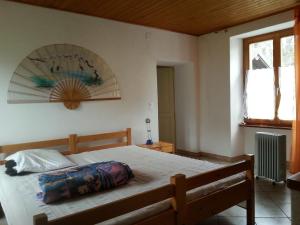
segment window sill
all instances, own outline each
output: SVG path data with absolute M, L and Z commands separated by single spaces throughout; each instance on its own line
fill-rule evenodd
M 280 126 L 272 125 L 256 124 L 247 124 L 243 122 L 238 125 L 241 127 L 246 127 L 261 128 L 277 129 L 292 130 L 292 127 L 290 126 Z

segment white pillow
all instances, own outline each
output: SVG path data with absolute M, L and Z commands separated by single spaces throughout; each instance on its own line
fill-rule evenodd
M 24 172 L 46 172 L 52 170 L 60 169 L 62 168 L 74 166 L 76 165 L 56 150 L 37 149 L 33 149 L 31 150 L 27 150 L 18 152 L 9 156 L 5 159 L 6 161 L 10 160 L 14 160 L 17 165 L 13 168 L 16 169 L 17 173 Z

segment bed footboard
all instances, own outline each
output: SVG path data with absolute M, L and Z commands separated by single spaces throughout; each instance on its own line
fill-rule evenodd
M 254 155 L 247 155 L 245 161 L 239 162 L 229 166 L 212 171 L 189 178 L 186 179 L 186 191 L 188 191 L 225 178 L 245 171 L 246 175 L 245 180 L 225 188 L 212 193 L 203 197 L 198 198 L 186 203 L 185 208 L 186 213 L 185 218 L 185 225 L 191 225 L 196 224 L 231 207 L 241 202 L 246 201 L 247 203 L 247 225 L 254 225 L 254 213 L 255 209 L 254 198 Z
M 139 194 L 126 198 L 107 204 L 94 208 L 86 210 L 81 212 L 56 219 L 49 221 L 46 214 L 40 214 L 33 217 L 34 225 L 93 225 L 110 219 L 145 207 L 170 198 L 176 198 L 175 196 L 176 188 L 174 184 L 169 184 L 156 189 Z M 162 220 L 166 222 L 165 224 L 175 224 L 176 214 L 176 210 L 170 209 L 160 213 L 137 224 L 138 225 L 158 224 L 154 221 L 160 221 Z M 179 178 L 174 177 L 175 180 L 183 178 L 177 177 Z M 174 199 L 174 203 L 178 200 Z
M 170 208 L 164 211 L 136 223 L 133 225 L 154 225 L 158 224 L 169 225 L 194 225 L 243 201 L 247 201 L 247 225 L 254 225 L 254 155 L 248 155 L 246 160 L 218 169 L 188 178 L 181 174 L 171 177 L 170 184 L 150 191 L 139 194 L 114 202 L 108 204 L 53 220 L 49 221 L 46 214 L 40 214 L 33 217 L 34 225 L 93 225 L 113 218 L 171 198 Z M 246 172 L 245 179 L 230 186 L 207 195 L 192 200 L 188 202 L 186 200 L 186 195 L 188 191 L 242 172 Z

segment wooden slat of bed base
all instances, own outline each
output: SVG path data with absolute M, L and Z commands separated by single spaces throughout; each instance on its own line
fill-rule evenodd
M 174 196 L 175 189 L 174 185 L 169 184 L 156 189 L 139 194 L 123 199 L 104 205 L 90 209 L 74 214 L 53 220 L 47 222 L 47 217 L 45 214 L 41 214 L 34 216 L 34 225 L 83 225 L 93 225 L 101 222 L 133 211 L 147 206 L 170 198 Z
M 12 153 L 23 150 L 32 149 L 46 148 L 55 147 L 59 146 L 68 145 L 69 141 L 68 137 L 63 139 L 48 140 L 46 141 L 33 142 L 17 144 L 10 145 L 0 146 L 0 153 Z
M 222 190 L 213 193 L 197 199 L 187 203 L 186 206 L 186 216 L 185 225 L 194 225 L 204 220 L 225 210 L 226 209 L 250 198 L 251 193 L 250 190 L 250 182 L 248 179 L 237 184 L 235 184 Z
M 191 177 L 186 180 L 186 191 L 196 188 L 213 182 L 230 176 L 250 169 L 250 162 L 248 161 L 242 161 L 226 167 L 217 169 L 212 171 L 197 175 Z
M 122 142 L 118 143 L 112 144 L 107 144 L 99 146 L 93 146 L 89 147 L 91 146 L 78 147 L 77 150 L 79 152 L 85 152 L 90 151 L 101 150 L 111 148 L 119 147 L 123 146 L 127 146 L 127 142 Z
M 158 224 L 163 225 L 175 225 L 176 223 L 176 214 L 174 210 L 173 209 L 169 209 L 167 210 L 149 218 L 142 221 L 134 224 L 135 225 L 154 225 Z

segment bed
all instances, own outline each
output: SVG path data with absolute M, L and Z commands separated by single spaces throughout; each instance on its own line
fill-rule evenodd
M 138 225 L 159 224 L 196 224 L 209 217 L 243 201 L 247 201 L 247 224 L 254 225 L 254 196 L 253 173 L 253 156 L 249 156 L 243 161 L 229 165 L 222 165 L 151 150 L 131 145 L 131 129 L 125 131 L 85 136 L 70 135 L 69 138 L 4 146 L 0 148 L 1 152 L 8 153 L 33 148 L 44 148 L 63 145 L 68 145 L 69 150 L 64 154 L 79 166 L 100 161 L 116 160 L 126 163 L 132 168 L 135 178 L 126 185 L 111 190 L 52 204 L 45 204 L 36 200 L 35 194 L 39 191 L 37 180 L 38 173 L 17 177 L 9 177 L 5 175 L 3 166 L 0 167 L 0 200 L 9 225 L 39 225 L 78 224 L 125 225 L 134 224 Z M 112 139 L 116 142 L 98 146 L 84 145 L 94 141 Z

